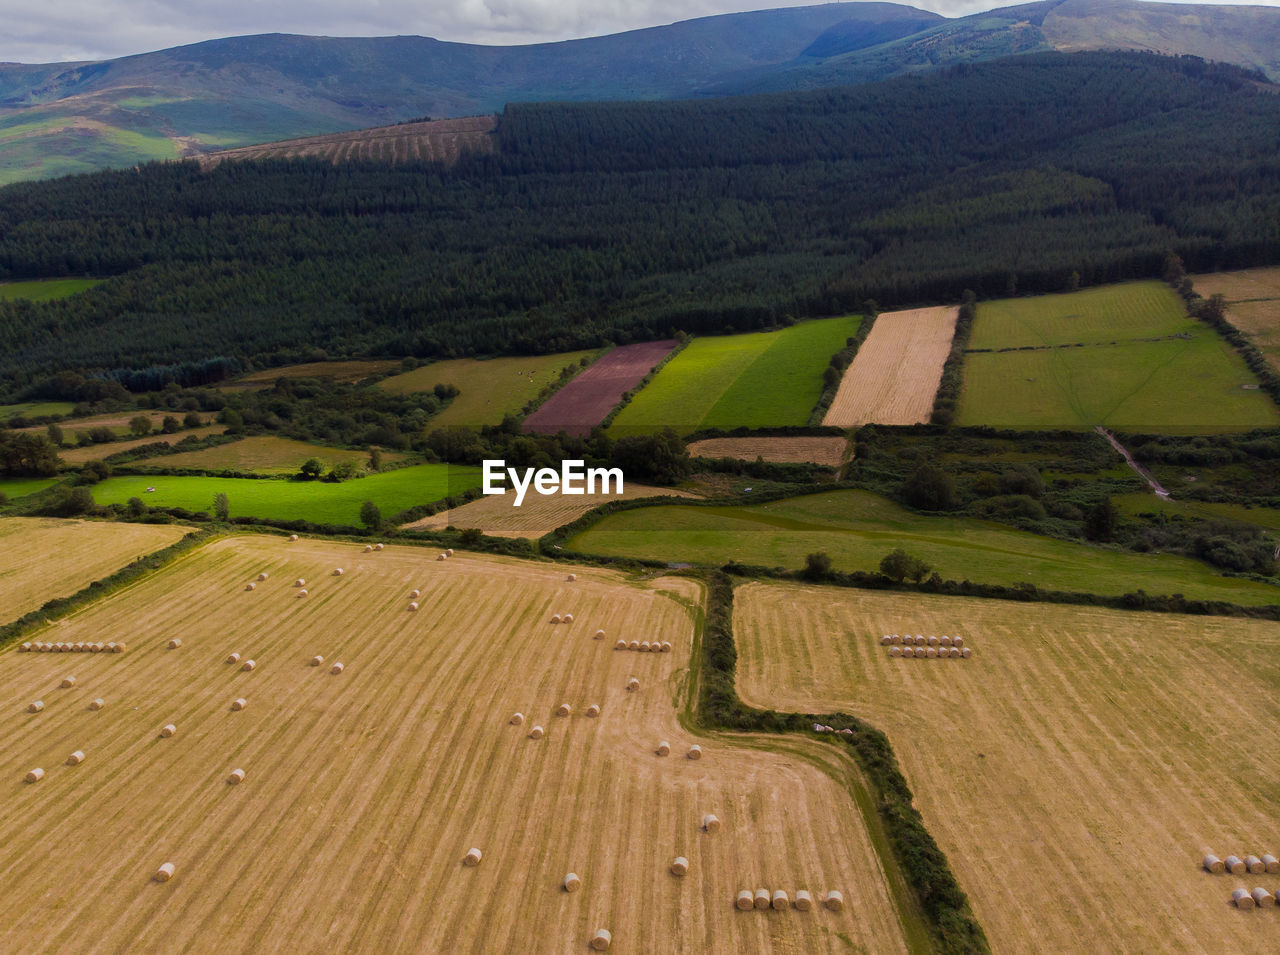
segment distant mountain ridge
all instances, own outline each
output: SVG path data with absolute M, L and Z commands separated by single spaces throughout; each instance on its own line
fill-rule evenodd
M 597 38 L 525 46 L 487 47 L 418 37 L 332 38 L 273 34 L 222 39 L 106 61 L 38 65 L 0 64 L 0 183 L 64 174 L 418 119 L 494 114 L 513 101 L 666 99 L 847 85 L 952 64 L 1045 50 L 1135 49 L 1192 55 L 1250 66 L 1280 80 L 1280 8 L 1149 3 L 1135 0 L 1045 0 L 953 20 L 896 3 L 838 3 L 709 17 Z

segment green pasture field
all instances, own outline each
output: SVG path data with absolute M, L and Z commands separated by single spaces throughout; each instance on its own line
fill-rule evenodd
M 1257 381 L 1236 352 L 1210 328 L 1186 316 L 1181 300 L 1161 282 L 1139 282 L 1063 294 L 979 304 L 957 415 L 957 424 L 1025 428 L 1091 427 L 1098 424 L 1130 430 L 1164 433 L 1196 433 L 1280 426 L 1280 410 L 1257 386 Z
M 35 302 L 49 301 L 68 297 L 93 287 L 101 283 L 102 279 L 70 278 L 62 278 L 0 283 L 0 300 L 24 299 Z M 65 405 L 68 411 L 73 406 Z M 64 403 L 52 403 L 60 406 Z
M 92 487 L 93 498 L 100 505 L 123 504 L 135 496 L 151 507 L 179 507 L 194 511 L 212 512 L 215 494 L 227 494 L 231 517 L 251 516 L 279 520 L 305 520 L 320 524 L 360 525 L 359 513 L 363 503 L 370 500 L 377 504 L 386 518 L 412 506 L 429 503 L 479 485 L 480 469 L 439 464 L 423 464 L 339 483 L 294 480 L 151 475 L 112 477 Z M 155 486 L 155 492 L 147 493 L 145 488 Z
M 557 380 L 563 368 L 578 365 L 582 359 L 594 356 L 595 351 L 578 351 L 541 356 L 504 357 L 485 360 L 467 358 L 435 362 L 409 372 L 385 379 L 377 386 L 396 394 L 429 391 L 437 384 L 453 384 L 460 392 L 442 413 L 431 420 L 430 428 L 462 426 L 473 428 L 500 424 L 507 414 L 521 414 L 523 406 L 538 395 L 544 387 Z
M 57 478 L 2 478 L 0 482 L 0 494 L 4 495 L 11 501 L 41 491 L 57 482 Z
M 810 552 L 827 552 L 838 571 L 875 571 L 883 557 L 899 546 L 930 564 L 943 578 L 1009 586 L 1025 582 L 1049 589 L 1117 595 L 1142 589 L 1153 595 L 1181 593 L 1189 599 L 1222 600 L 1242 604 L 1265 604 L 1280 601 L 1280 587 L 1224 577 L 1198 561 L 1173 555 L 1140 555 L 1045 537 L 968 517 L 920 516 L 868 491 L 840 490 L 747 507 L 666 505 L 618 512 L 571 538 L 567 547 L 585 553 L 718 565 L 728 562 L 799 569 Z
M 0 405 L 0 423 L 17 416 L 29 417 L 64 416 L 74 410 L 74 404 L 69 402 L 30 402 L 6 405 Z M 1 293 L 4 286 L 0 286 Z
M 368 462 L 368 452 L 328 447 L 276 436 L 252 436 L 238 441 L 209 448 L 166 456 L 160 464 L 166 469 L 182 469 L 229 470 L 284 474 L 297 472 L 303 463 L 315 457 L 324 463 L 326 472 L 338 464 L 349 461 L 361 466 Z M 385 464 L 404 459 L 406 455 L 385 450 L 382 455 Z
M 1219 502 L 1164 500 L 1150 493 L 1139 492 L 1112 496 L 1111 501 L 1123 515 L 1132 517 L 1145 513 L 1152 513 L 1167 517 L 1183 516 L 1189 519 L 1218 520 L 1250 524 L 1280 535 L 1280 509 L 1264 507 L 1247 507 L 1243 505 Z
M 733 428 L 739 426 L 763 427 L 806 424 L 823 390 L 822 373 L 829 361 L 856 332 L 862 319 L 858 315 L 807 321 L 779 331 L 695 339 L 655 376 L 614 419 L 610 430 L 616 434 L 659 430 L 667 426 L 684 434 L 705 427 Z
M 291 379 L 306 378 L 329 379 L 340 382 L 356 382 L 374 375 L 382 374 L 400 367 L 400 362 L 392 360 L 350 360 L 313 362 L 257 370 L 220 384 L 218 391 L 236 391 L 269 388 L 280 378 Z

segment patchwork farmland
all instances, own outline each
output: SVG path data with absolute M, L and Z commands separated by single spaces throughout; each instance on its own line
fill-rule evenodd
M 5 624 L 39 608 L 52 599 L 71 595 L 97 580 L 108 576 L 136 559 L 175 543 L 189 532 L 187 528 L 163 525 L 140 525 L 43 518 L 1 518 L 0 523 L 0 624 Z
M 980 303 L 974 324 L 957 413 L 957 424 L 1026 428 L 1092 427 L 1099 424 L 1130 431 L 1190 433 L 1270 427 L 1280 424 L 1280 413 L 1231 346 L 1207 326 L 1186 316 L 1182 301 L 1162 282 L 1137 282 L 1072 293 Z
M 752 704 L 787 709 L 853 712 L 888 734 L 927 825 L 947 856 L 995 951 L 1077 951 L 1104 943 L 1143 952 L 1266 951 L 1275 948 L 1275 919 L 1236 910 L 1229 902 L 1237 884 L 1280 889 L 1280 874 L 1211 875 L 1200 867 L 1204 854 L 1275 853 L 1280 797 L 1275 785 L 1273 750 L 1246 728 L 1274 726 L 1280 718 L 1280 623 L 1133 613 L 1100 609 L 752 583 L 738 589 L 735 604 L 739 693 Z M 879 641 L 883 633 L 960 634 L 975 653 L 970 659 L 909 661 L 891 658 Z
M 844 375 L 836 395 L 823 420 L 824 425 L 852 427 L 870 423 L 900 425 L 923 423 L 928 421 L 955 331 L 958 307 L 936 307 L 880 314 Z
M 456 160 L 462 152 L 493 152 L 492 135 L 497 117 L 489 115 L 409 123 L 227 149 L 201 155 L 198 159 L 205 168 L 225 161 L 275 159 L 316 158 L 336 163 L 344 161 L 373 161 L 391 163 L 432 161 L 450 163 Z
M 655 376 L 614 419 L 609 430 L 614 436 L 672 428 L 684 434 L 701 428 L 765 427 L 806 424 L 823 390 L 822 374 L 830 359 L 857 332 L 860 316 L 811 320 L 777 331 L 695 339 Z
M 570 582 L 564 568 L 464 555 L 440 563 L 416 547 L 367 553 L 359 545 L 253 536 L 224 538 L 50 628 L 61 641 L 127 639 L 124 654 L 0 653 L 0 785 L 8 786 L 10 811 L 0 821 L 10 908 L 0 938 L 6 950 L 204 948 L 210 939 L 232 950 L 585 951 L 597 929 L 609 930 L 617 950 L 763 951 L 770 949 L 904 952 L 912 914 L 899 911 L 845 781 L 850 767 L 836 749 L 802 740 L 694 738 L 677 719 L 687 692 L 698 584 L 678 578 L 640 585 L 585 567 Z M 739 889 L 842 890 L 844 911 L 737 912 L 733 903 Z M 617 636 L 664 637 L 672 653 L 618 653 L 595 629 Z M 410 588 L 421 590 L 421 611 L 408 612 Z M 549 624 L 557 611 L 573 611 L 573 624 Z M 46 770 L 38 784 L 22 781 L 35 766 Z M 581 880 L 577 892 L 562 888 L 570 871 Z M 687 875 L 670 871 L 677 856 L 688 860 Z M 297 598 L 296 577 L 307 580 L 310 596 Z M 702 831 L 705 815 L 717 816 L 718 831 Z M 152 879 L 163 864 L 172 864 L 172 879 Z M 478 866 L 463 865 L 472 847 L 481 850 Z M 670 743 L 671 756 L 654 755 L 660 740 Z M 74 688 L 57 686 L 74 669 Z M 697 742 L 701 760 L 683 756 Z
M 597 361 L 551 397 L 524 420 L 524 430 L 537 433 L 554 434 L 564 431 L 571 435 L 584 436 L 601 423 L 621 400 L 624 393 L 636 387 L 676 346 L 674 339 L 617 347 Z

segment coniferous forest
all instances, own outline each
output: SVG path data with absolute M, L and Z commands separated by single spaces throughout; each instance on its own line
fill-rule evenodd
M 159 164 L 0 189 L 0 280 L 89 274 L 109 280 L 70 299 L 44 303 L 0 301 L 0 392 L 18 393 L 65 369 L 97 370 L 122 382 L 197 384 L 244 365 L 360 355 L 433 357 L 504 352 L 541 353 L 691 333 L 742 331 L 800 317 L 844 312 L 873 299 L 881 308 L 959 300 L 966 288 L 986 298 L 1158 275 L 1171 249 L 1194 271 L 1280 262 L 1280 95 L 1260 75 L 1191 58 L 1133 54 L 1043 54 L 969 66 L 871 85 L 793 94 L 655 103 L 511 105 L 500 118 L 494 154 L 465 156 L 455 167 L 277 161 L 224 163 L 205 172 L 194 162 Z

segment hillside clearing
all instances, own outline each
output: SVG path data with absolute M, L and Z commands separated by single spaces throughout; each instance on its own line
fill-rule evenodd
M 822 712 L 839 709 L 864 718 L 888 734 L 925 821 L 949 859 L 995 951 L 1079 951 L 1099 937 L 1132 951 L 1267 951 L 1274 941 L 1273 920 L 1244 917 L 1229 905 L 1231 888 L 1244 879 L 1210 875 L 1199 867 L 1202 855 L 1271 851 L 1280 804 L 1271 750 L 1240 727 L 1275 725 L 1280 716 L 1280 623 L 1133 613 L 1110 610 L 752 583 L 738 589 L 735 605 L 739 693 L 755 705 Z M 962 635 L 975 654 L 968 661 L 890 659 L 880 636 L 907 633 Z M 1280 889 L 1280 875 L 1251 875 L 1249 884 Z M 1141 905 L 1122 904 L 1152 880 L 1160 891 L 1143 892 Z
M 696 740 L 676 720 L 688 675 L 697 584 L 674 579 L 649 588 L 588 567 L 567 583 L 564 568 L 462 555 L 441 563 L 415 547 L 365 554 L 359 545 L 240 536 L 215 542 L 124 593 L 107 598 L 57 627 L 59 640 L 128 636 L 128 653 L 76 655 L 76 687 L 50 691 L 69 666 L 65 655 L 0 653 L 0 773 L 11 807 L 0 822 L 11 911 L 0 937 L 10 949 L 193 949 L 213 940 L 235 951 L 583 951 L 596 928 L 609 928 L 618 950 L 763 951 L 778 945 L 797 951 L 906 951 L 887 885 L 854 803 L 835 778 L 849 763 L 831 747 L 798 741 L 698 739 L 706 754 L 699 762 L 678 757 Z M 747 885 L 845 891 L 845 912 L 739 913 L 733 895 Z M 663 635 L 676 645 L 670 654 L 625 654 L 590 636 L 598 625 L 613 634 Z M 257 661 L 252 673 L 223 662 L 233 650 Z M 548 625 L 552 609 L 578 612 L 572 627 Z M 310 598 L 297 600 L 291 582 L 299 576 L 315 582 Z M 405 612 L 410 587 L 421 588 L 424 613 Z M 151 876 L 166 860 L 176 866 L 173 880 L 160 885 Z M 718 834 L 698 831 L 707 811 L 724 823 Z M 683 880 L 667 871 L 677 854 L 691 862 Z M 49 771 L 38 787 L 21 781 L 36 764 Z M 49 704 L 40 715 L 22 712 L 36 693 Z M 570 870 L 584 883 L 574 894 L 560 888 Z M 73 748 L 88 754 L 82 766 L 61 765 Z M 461 863 L 472 845 L 484 855 L 474 869 Z M 667 760 L 652 753 L 661 738 L 674 746 Z M 270 574 L 251 594 L 242 589 L 261 570 Z M 247 772 L 239 786 L 224 781 L 234 766 Z M 575 711 L 568 719 L 551 715 L 566 700 Z M 543 740 L 528 739 L 532 722 L 546 727 Z M 178 728 L 171 740 L 156 737 L 166 722 Z M 101 713 L 85 708 L 95 696 L 107 700 Z M 595 720 L 582 714 L 589 702 L 603 707 Z M 632 674 L 642 681 L 637 693 L 623 689 Z M 516 710 L 529 717 L 524 726 L 509 725 Z
M 324 446 L 275 436 L 253 436 L 214 447 L 168 456 L 160 463 L 166 468 L 180 469 L 231 470 L 267 473 L 296 473 L 303 463 L 312 458 L 319 459 L 325 466 L 326 472 L 338 464 L 350 462 L 363 469 L 369 459 L 369 452 Z M 406 455 L 392 451 L 382 451 L 383 462 L 388 464 L 405 459 Z
M 94 581 L 107 576 L 138 558 L 162 549 L 185 536 L 187 528 L 168 525 L 144 525 L 41 518 L 0 518 L 0 624 L 7 623 L 39 608 L 51 599 L 72 595 Z
M 402 363 L 394 360 L 353 360 L 339 361 L 312 362 L 258 370 L 217 385 L 220 391 L 248 390 L 269 387 L 277 380 L 307 378 L 327 379 L 344 383 L 354 383 L 367 378 L 399 369 Z
M 1195 291 L 1206 299 L 1215 294 L 1222 294 L 1226 302 L 1228 320 L 1255 343 L 1272 366 L 1280 370 L 1280 268 L 1257 268 L 1230 272 L 1214 273 L 1192 276 Z
M 854 427 L 870 423 L 900 425 L 923 423 L 928 421 L 955 331 L 958 307 L 936 307 L 880 314 L 843 377 L 837 393 L 823 420 L 824 425 Z

